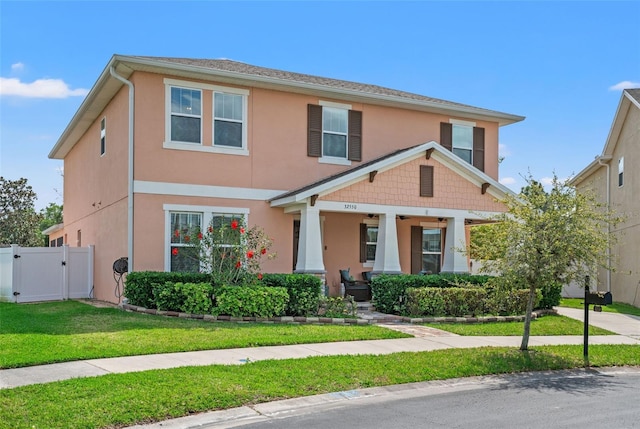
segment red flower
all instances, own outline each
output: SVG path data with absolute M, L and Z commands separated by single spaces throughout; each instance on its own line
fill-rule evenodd
M 238 261 L 235 266 L 235 268 L 239 268 L 241 267 L 241 263 L 242 262 Z
M 178 254 L 178 250 L 177 248 L 173 248 L 172 250 L 172 254 L 173 256 L 177 256 Z
M 208 228 L 208 232 L 211 233 L 213 232 L 213 230 L 212 226 L 209 226 Z
M 258 280 L 262 280 L 263 276 L 261 273 L 257 273 L 259 274 L 257 276 Z
M 253 250 L 249 250 L 248 252 L 247 250 L 247 256 L 249 259 L 253 258 L 254 254 Z
M 260 253 L 263 255 L 265 255 L 267 253 L 267 249 L 263 247 L 264 248 L 262 248 Z
M 245 233 L 245 230 L 242 226 L 240 229 L 240 233 L 243 234 Z
M 198 233 L 198 239 L 201 240 L 203 239 L 203 235 L 200 231 L 200 233 Z
M 179 237 L 180 235 L 180 233 L 178 229 L 177 228 L 174 232 L 175 237 Z
M 190 240 L 190 235 L 189 237 L 188 235 L 184 237 L 184 240 L 187 242 L 191 241 Z
M 233 230 L 234 228 L 234 230 L 238 228 L 238 224 L 237 220 L 233 219 L 235 220 L 232 220 L 231 225 L 230 225 Z

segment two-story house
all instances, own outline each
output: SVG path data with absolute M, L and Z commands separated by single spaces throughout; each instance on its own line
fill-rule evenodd
M 288 272 L 313 273 L 323 277 L 332 294 L 340 293 L 339 269 L 349 268 L 357 279 L 364 270 L 376 273 L 469 272 L 466 254 L 456 251 L 466 246 L 469 225 L 506 209 L 497 201 L 511 191 L 498 182 L 498 137 L 500 127 L 520 121 L 523 117 L 381 87 L 253 66 L 235 61 L 125 56 L 113 56 L 49 155 L 64 160 L 64 228 L 56 234 L 72 245 L 95 245 L 94 297 L 115 302 L 112 263 L 120 257 L 128 257 L 129 271 L 183 269 L 186 263 L 174 249 L 185 245 L 171 235 L 176 229 L 228 222 L 233 217 L 243 216 L 249 226 L 260 225 L 273 239 L 277 257 L 263 266 L 265 272 Z
M 640 177 L 637 173 L 640 163 L 640 89 L 625 89 L 622 94 L 610 131 L 601 154 L 570 181 L 579 191 L 588 189 L 595 193 L 599 201 L 607 205 L 617 213 L 625 218 L 623 222 L 610 231 L 617 235 L 617 243 L 611 248 L 609 265 L 615 266 L 615 271 L 601 269 L 597 281 L 598 290 L 611 291 L 614 301 L 640 306 L 640 201 L 638 197 L 640 190 Z

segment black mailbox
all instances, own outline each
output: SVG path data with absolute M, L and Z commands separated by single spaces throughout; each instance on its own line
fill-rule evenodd
M 586 294 L 585 293 L 586 302 L 587 304 L 604 305 L 608 305 L 612 304 L 612 294 L 609 292 L 591 292 Z

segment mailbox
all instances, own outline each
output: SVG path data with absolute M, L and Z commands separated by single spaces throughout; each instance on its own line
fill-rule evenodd
M 590 292 L 585 294 L 586 304 L 602 305 L 608 305 L 612 304 L 612 294 L 609 292 Z

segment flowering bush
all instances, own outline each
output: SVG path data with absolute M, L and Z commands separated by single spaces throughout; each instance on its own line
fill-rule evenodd
M 172 248 L 172 256 L 177 256 L 182 252 L 185 259 L 197 260 L 200 271 L 211 273 L 213 285 L 228 285 L 249 284 L 261 279 L 261 262 L 263 258 L 272 259 L 277 255 L 268 252 L 272 244 L 272 239 L 267 236 L 262 228 L 255 226 L 247 229 L 242 218 L 217 217 L 213 219 L 204 232 L 199 230 L 186 231 L 174 230 L 174 236 L 187 246 Z

